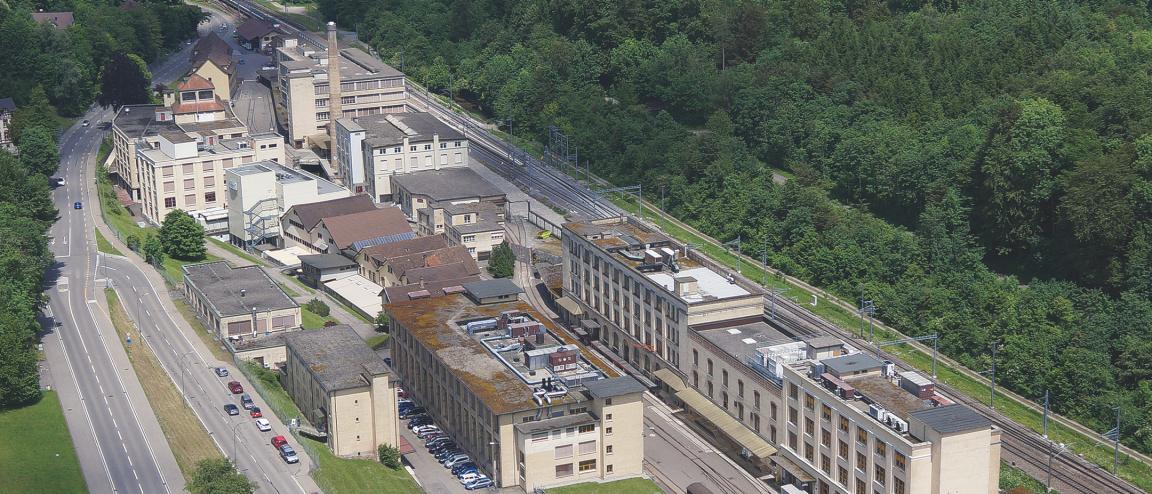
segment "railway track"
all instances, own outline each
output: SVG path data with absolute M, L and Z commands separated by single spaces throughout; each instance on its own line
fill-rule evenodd
M 1071 453 L 1054 455 L 1054 447 L 1051 442 L 1030 429 L 1002 416 L 999 412 L 943 383 L 936 382 L 936 388 L 955 401 L 967 405 L 991 420 L 1002 432 L 1002 445 L 1006 459 L 1016 458 L 1016 466 L 1026 469 L 1032 476 L 1043 477 L 1048 470 L 1048 461 L 1052 455 L 1051 472 L 1053 488 L 1063 494 L 1141 494 L 1145 491 L 1115 476 L 1096 465 Z M 867 345 L 856 341 L 853 334 L 816 316 L 798 304 L 789 300 L 777 299 L 777 316 L 772 323 L 800 338 L 824 335 L 831 335 L 863 347 Z M 904 369 L 915 369 L 896 356 L 882 350 L 876 353 L 879 358 L 889 360 Z

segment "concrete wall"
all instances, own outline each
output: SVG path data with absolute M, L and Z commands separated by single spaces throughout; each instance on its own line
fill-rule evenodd
M 236 358 L 247 361 L 255 361 L 262 364 L 265 368 L 271 368 L 287 361 L 285 346 L 280 345 L 271 347 L 236 351 L 235 354 Z
M 689 356 L 682 361 L 682 370 L 687 385 L 694 388 L 748 428 L 774 445 L 779 439 L 778 430 L 771 413 L 774 408 L 778 420 L 781 408 L 781 387 L 760 375 L 755 371 L 698 335 L 692 334 L 688 343 Z M 728 376 L 726 385 L 723 377 L 726 372 Z M 728 398 L 726 404 L 724 398 L 726 393 Z
M 468 166 L 468 139 L 441 141 L 438 135 L 429 141 L 411 141 L 405 138 L 401 144 L 383 147 L 365 147 L 364 155 L 372 180 L 370 184 L 370 193 L 376 201 L 385 202 L 394 200 L 390 177 L 391 175 L 444 168 Z
M 465 246 L 473 259 L 481 260 L 485 260 L 489 259 L 493 248 L 501 243 L 505 240 L 505 231 L 503 226 L 496 230 L 479 232 L 461 233 L 451 226 L 447 226 L 448 237 L 453 244 Z

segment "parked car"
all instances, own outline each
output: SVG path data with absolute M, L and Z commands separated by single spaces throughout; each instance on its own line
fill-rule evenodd
M 416 432 L 416 429 L 423 426 L 427 426 L 433 424 L 432 418 L 423 418 L 418 420 L 414 420 L 409 423 L 409 428 Z
M 285 445 L 280 446 L 280 454 L 284 461 L 290 464 L 297 463 L 299 460 L 298 456 L 294 449 L 288 444 L 283 444 Z
M 445 435 L 445 436 L 434 438 L 430 440 L 425 443 L 426 448 L 430 450 L 436 448 L 445 444 L 453 443 L 454 442 L 451 437 Z
M 271 439 L 271 443 L 274 448 L 279 449 L 283 445 L 287 444 L 286 438 L 283 436 L 276 436 Z
M 86 127 L 90 125 L 90 120 L 86 119 L 85 118 L 82 122 L 82 126 Z
M 267 419 L 263 418 L 259 418 L 255 420 L 255 422 L 258 429 L 263 432 L 271 431 L 271 427 L 270 423 Z
M 250 409 L 250 414 L 252 418 L 258 418 L 262 417 L 262 412 L 260 408 L 258 407 L 254 407 Z
M 244 393 L 243 385 L 237 381 L 232 381 L 228 383 L 229 390 L 234 394 L 240 394 Z
M 428 446 L 429 453 L 434 455 L 443 451 L 456 448 L 458 446 L 456 442 L 451 439 L 438 441 Z
M 404 388 L 400 387 L 397 388 L 398 397 L 401 398 L 409 398 L 409 394 L 408 393 Z
M 472 482 L 480 478 L 481 474 L 474 470 L 468 471 L 458 474 L 457 477 L 461 484 L 467 484 Z
M 82 209 L 82 202 L 78 201 L 73 204 L 74 209 L 78 210 Z
M 446 443 L 428 452 L 435 457 L 444 453 L 458 451 L 459 449 L 458 445 L 453 442 L 451 443 Z
M 254 403 L 251 397 L 248 393 L 243 393 L 240 398 L 242 407 L 247 410 L 250 410 L 255 407 Z
M 224 409 L 228 415 L 233 416 L 239 415 L 239 409 L 236 405 L 232 404 L 224 404 Z
M 426 413 L 426 411 L 423 407 L 414 406 L 408 407 L 399 410 L 399 418 L 406 419 Z
M 426 444 L 431 441 L 437 439 L 447 439 L 448 435 L 443 431 L 436 431 L 432 433 L 425 436 L 421 438 L 425 441 Z
M 442 461 L 452 456 L 463 453 L 463 451 L 458 448 L 451 448 L 443 451 L 434 455 L 438 462 Z
M 491 487 L 494 485 L 491 479 L 484 477 L 464 485 L 466 490 L 474 490 Z
M 226 368 L 222 367 L 218 367 L 214 369 L 216 375 L 220 377 L 227 377 L 229 376 L 229 372 Z
M 436 432 L 440 430 L 438 426 L 432 425 L 424 425 L 420 426 L 416 426 L 412 428 L 412 432 L 418 436 L 416 437 L 422 438 L 429 433 Z
M 455 465 L 471 461 L 471 459 L 468 455 L 464 454 L 459 454 L 450 457 L 442 463 L 444 466 L 449 469 L 455 466 Z
M 478 467 L 474 462 L 467 462 L 454 466 L 451 471 L 455 475 L 459 475 L 466 472 L 471 471 L 477 471 Z

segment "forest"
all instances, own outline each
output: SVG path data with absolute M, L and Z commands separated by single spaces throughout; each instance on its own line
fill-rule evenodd
M 998 382 L 1035 400 L 1050 389 L 1052 408 L 1103 431 L 1111 427 L 1114 407 L 1121 407 L 1124 443 L 1152 452 L 1152 75 L 1152 19 L 1147 2 L 1018 0 L 761 1 L 753 0 L 319 0 L 324 15 L 357 30 L 361 39 L 418 82 L 451 94 L 526 138 L 542 141 L 550 124 L 564 129 L 594 172 L 621 185 L 643 183 L 647 197 L 666 196 L 665 210 L 720 240 L 743 239 L 745 252 L 851 300 L 874 299 L 880 318 L 909 335 L 940 333 L 942 350 L 976 370 L 990 367 L 990 347 L 999 344 Z
M 0 97 L 13 97 L 17 105 L 11 129 L 17 153 L 0 150 L 0 244 L 0 409 L 32 403 L 40 397 L 37 342 L 41 330 L 36 314 L 46 304 L 45 275 L 54 267 L 47 234 L 59 215 L 50 198 L 49 177 L 56 172 L 60 160 L 58 142 L 61 127 L 72 122 L 66 118 L 81 115 L 101 95 L 103 67 L 118 60 L 133 58 L 151 62 L 193 36 L 202 16 L 200 9 L 170 2 L 139 2 L 133 8 L 121 8 L 114 3 L 82 0 L 34 3 L 8 0 L 0 3 L 0 44 L 5 50 L 5 57 L 0 57 Z M 75 11 L 75 25 L 63 30 L 33 22 L 30 14 L 34 8 Z

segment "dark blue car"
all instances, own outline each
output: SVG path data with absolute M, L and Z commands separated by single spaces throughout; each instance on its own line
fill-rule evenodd
M 78 210 L 82 209 L 82 202 L 78 201 L 73 204 L 74 209 Z

